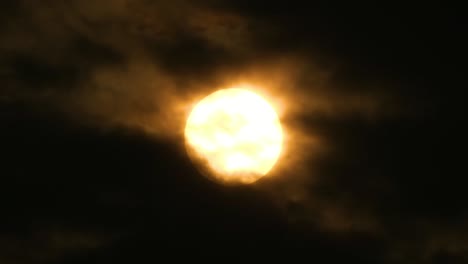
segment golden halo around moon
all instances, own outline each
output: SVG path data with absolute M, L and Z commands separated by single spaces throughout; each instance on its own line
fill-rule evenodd
M 198 165 L 204 175 L 219 182 L 227 184 L 247 184 L 252 183 L 264 176 L 273 168 L 281 153 L 283 138 L 283 134 L 279 118 L 271 105 L 265 100 L 254 92 L 245 89 L 235 88 L 229 88 L 216 91 L 198 102 L 191 112 L 186 122 L 185 131 L 185 136 L 187 152 L 194 163 Z

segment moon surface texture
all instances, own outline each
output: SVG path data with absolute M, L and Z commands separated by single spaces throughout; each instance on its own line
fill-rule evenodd
M 264 99 L 250 90 L 237 88 L 230 88 L 216 91 L 198 102 L 188 117 L 185 128 L 186 149 L 191 159 L 205 176 L 225 184 L 250 184 L 264 176 L 273 168 L 279 157 L 282 149 L 283 135 L 280 121 L 273 107 Z

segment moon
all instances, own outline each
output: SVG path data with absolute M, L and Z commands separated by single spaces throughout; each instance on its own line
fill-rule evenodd
M 230 184 L 251 184 L 263 177 L 273 168 L 279 158 L 282 149 L 283 135 L 281 124 L 277 114 L 272 106 L 263 98 L 250 90 L 238 88 L 230 88 L 216 91 L 198 102 L 190 113 L 185 125 L 185 143 L 187 151 L 191 159 L 201 170 L 204 175 L 221 183 Z

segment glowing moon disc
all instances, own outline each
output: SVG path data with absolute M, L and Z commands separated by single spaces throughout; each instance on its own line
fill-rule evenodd
M 252 183 L 268 173 L 277 161 L 281 151 L 283 136 L 280 121 L 274 109 L 260 96 L 250 91 L 236 88 L 230 88 L 217 91 L 209 95 L 200 101 L 191 112 L 186 123 L 185 131 L 186 145 L 190 157 L 199 164 L 204 163 L 203 173 L 223 183 Z

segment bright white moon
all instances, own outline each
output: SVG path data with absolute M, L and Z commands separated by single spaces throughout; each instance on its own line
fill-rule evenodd
M 281 152 L 283 137 L 280 121 L 275 111 L 268 102 L 258 95 L 248 90 L 233 88 L 217 91 L 207 96 L 198 103 L 189 115 L 185 129 L 186 145 L 191 158 L 204 163 L 205 171 L 209 171 L 209 176 L 224 183 L 252 183 L 268 173 L 277 161 Z

